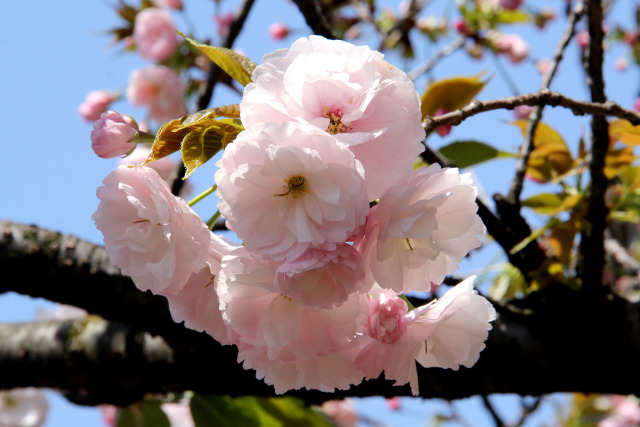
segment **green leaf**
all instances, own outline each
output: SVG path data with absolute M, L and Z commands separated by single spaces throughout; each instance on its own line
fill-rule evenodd
M 117 427 L 172 427 L 167 416 L 161 408 L 161 403 L 158 401 L 146 401 L 132 406 L 118 410 Z
M 455 77 L 434 82 L 430 84 L 422 96 L 421 101 L 422 121 L 427 116 L 433 116 L 439 108 L 443 108 L 449 111 L 454 111 L 468 104 L 484 87 L 488 83 L 489 79 L 482 81 L 481 78 L 484 73 L 477 74 L 479 75 L 468 77 Z
M 475 141 L 456 141 L 439 149 L 440 153 L 455 163 L 458 167 L 463 168 L 477 164 L 497 158 L 512 157 L 518 157 L 515 154 L 498 150 L 491 146 L 481 142 Z
M 189 177 L 196 169 L 206 163 L 238 135 L 243 129 L 239 123 L 230 123 L 224 119 L 215 121 L 204 129 L 197 127 L 187 134 L 183 140 L 181 150 L 182 159 L 186 169 L 185 178 Z
M 582 194 L 575 194 L 569 195 L 546 193 L 542 193 L 531 197 L 521 202 L 522 206 L 531 208 L 533 210 L 538 213 L 548 215 L 554 215 L 572 208 L 578 204 L 582 198 Z
M 179 32 L 187 41 L 197 48 L 203 53 L 224 71 L 244 86 L 251 82 L 251 76 L 257 64 L 246 57 L 230 49 L 211 46 L 199 43 L 187 37 L 183 34 Z
M 328 427 L 332 426 L 325 416 L 304 404 L 300 399 L 290 397 L 268 398 L 245 396 L 233 399 L 227 396 L 203 396 L 195 395 L 191 400 L 191 409 L 196 427 L 206 427 L 214 425 L 222 427 L 249 426 L 298 427 Z
M 143 165 L 151 163 L 175 152 L 181 150 L 182 158 L 187 170 L 185 178 L 189 176 L 193 171 L 204 164 L 235 139 L 238 134 L 244 129 L 239 119 L 239 109 L 237 105 L 229 105 L 200 111 L 165 124 L 157 133 L 151 152 Z
M 534 148 L 530 155 L 526 171 L 526 175 L 537 182 L 548 182 L 568 172 L 572 169 L 574 161 L 566 144 L 560 134 L 551 127 L 543 123 L 539 123 L 536 129 L 533 140 Z M 526 134 L 528 123 L 526 120 L 519 120 L 510 123 L 519 127 L 524 137 Z
M 502 10 L 497 16 L 497 21 L 500 23 L 509 24 L 522 23 L 532 21 L 528 14 L 520 10 Z

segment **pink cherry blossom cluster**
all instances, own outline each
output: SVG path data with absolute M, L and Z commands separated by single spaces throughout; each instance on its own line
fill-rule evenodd
M 476 191 L 469 176 L 437 165 L 412 169 L 424 139 L 418 94 L 407 76 L 369 48 L 312 36 L 264 57 L 246 88 L 240 107 L 244 131 L 225 149 L 215 174 L 220 212 L 244 245 L 235 244 L 213 233 L 182 199 L 172 195 L 165 181 L 151 168 L 121 166 L 106 177 L 97 194 L 101 202 L 92 219 L 103 233 L 107 254 L 141 289 L 167 296 L 173 319 L 195 330 L 205 331 L 221 343 L 237 345 L 238 360 L 281 393 L 302 387 L 327 391 L 343 389 L 383 374 L 400 385 L 410 383 L 413 394 L 419 393 L 415 360 L 424 366 L 456 369 L 476 363 L 496 314 L 490 303 L 475 291 L 469 278 L 427 305 L 411 308 L 400 294 L 415 291 L 429 291 L 451 273 L 469 251 L 480 246 L 485 229 L 477 214 Z

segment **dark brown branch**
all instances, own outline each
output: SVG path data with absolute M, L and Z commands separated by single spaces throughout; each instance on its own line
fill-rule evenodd
M 476 100 L 459 110 L 435 117 L 427 116 L 423 122 L 423 126 L 426 131 L 433 131 L 437 126 L 450 125 L 458 125 L 470 117 L 485 112 L 500 109 L 511 110 L 515 107 L 525 105 L 529 106 L 544 105 L 555 107 L 563 107 L 571 110 L 574 115 L 612 116 L 627 120 L 635 125 L 640 125 L 640 113 L 623 108 L 613 101 L 603 102 L 592 102 L 575 100 L 559 93 L 547 90 L 539 91 L 515 97 L 508 97 L 487 101 L 480 101 Z
M 230 49 L 233 45 L 244 25 L 255 0 L 244 0 L 241 6 L 236 12 L 224 38 L 222 42 L 222 46 Z M 222 75 L 222 71 L 213 61 L 210 65 L 207 80 L 205 85 L 201 90 L 197 102 L 197 111 L 206 109 L 209 105 L 213 96 L 214 87 Z M 187 169 L 181 163 L 177 169 L 176 178 L 172 181 L 171 188 L 172 194 L 177 195 L 179 194 L 184 185 L 184 177 Z
M 605 202 L 605 194 L 609 184 L 609 180 L 604 173 L 605 161 L 609 146 L 608 123 L 604 116 L 593 116 L 591 123 L 591 131 L 592 147 L 589 168 L 590 177 L 589 196 L 586 214 L 587 229 L 581 233 L 581 238 L 578 262 L 578 275 L 585 292 L 602 292 L 601 284 L 605 260 L 604 235 L 608 213 L 608 209 Z M 588 75 L 587 80 L 590 89 L 592 102 L 606 103 L 602 66 L 604 61 L 603 42 L 604 34 L 602 29 L 603 13 L 601 1 L 597 0 L 589 0 L 587 8 L 589 36 L 589 42 L 586 54 L 587 70 Z
M 310 27 L 314 34 L 322 36 L 328 39 L 334 39 L 336 38 L 332 31 L 328 22 L 322 11 L 318 0 L 293 0 L 304 17 L 307 24 Z
M 499 416 L 496 411 L 492 404 L 486 395 L 483 395 L 482 398 L 483 403 L 485 407 L 493 419 L 496 425 L 496 427 L 505 427 L 505 424 Z
M 520 155 L 516 167 L 516 172 L 511 184 L 506 200 L 511 204 L 518 206 L 520 205 L 520 197 L 522 190 L 526 171 L 531 153 L 534 148 L 534 138 L 536 130 L 542 118 L 542 112 L 545 104 L 538 104 L 535 107 L 531 117 L 527 124 L 525 143 L 521 146 Z M 541 90 L 549 89 L 551 82 L 564 55 L 564 52 L 575 32 L 576 25 L 584 13 L 583 1 L 579 0 L 569 16 L 567 25 L 564 32 L 557 45 L 549 70 L 544 76 L 541 86 Z
M 510 252 L 513 247 L 531 234 L 531 229 L 517 210 L 508 211 L 505 209 L 499 210 L 500 219 L 491 211 L 481 199 L 475 199 L 478 206 L 478 214 L 482 220 L 488 232 L 504 250 L 507 255 L 509 262 L 517 268 L 527 277 L 538 269 L 543 263 L 546 257 L 538 245 L 533 242 L 514 254 Z M 455 165 L 440 153 L 432 150 L 427 144 L 421 156 L 427 163 L 437 163 L 444 167 L 455 167 Z M 496 195 L 496 203 L 499 207 L 502 202 L 499 195 Z M 510 207 L 513 205 L 505 205 Z

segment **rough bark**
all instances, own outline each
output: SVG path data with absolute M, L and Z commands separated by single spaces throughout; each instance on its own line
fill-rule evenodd
M 254 371 L 245 371 L 237 362 L 236 347 L 222 346 L 205 334 L 192 331 L 172 322 L 164 298 L 140 292 L 109 263 L 102 247 L 32 226 L 0 221 L 0 272 L 3 278 L 0 292 L 12 291 L 47 298 L 57 302 L 77 305 L 111 320 L 105 321 L 97 317 L 76 321 L 5 325 L 0 326 L 0 387 L 37 386 L 61 389 L 73 401 L 88 404 L 108 402 L 122 404 L 137 401 L 144 393 L 191 390 L 204 394 L 253 395 L 273 395 L 273 389 L 256 379 Z M 479 361 L 473 368 L 456 371 L 418 367 L 421 397 L 460 398 L 476 394 L 513 393 L 532 395 L 561 391 L 640 394 L 640 373 L 634 368 L 640 357 L 640 306 L 611 295 L 599 297 L 594 294 L 575 292 L 562 285 L 554 285 L 508 304 L 494 304 L 499 314 Z M 377 379 L 335 394 L 307 391 L 291 392 L 311 404 L 337 397 L 410 395 L 409 387 L 393 387 L 390 381 Z

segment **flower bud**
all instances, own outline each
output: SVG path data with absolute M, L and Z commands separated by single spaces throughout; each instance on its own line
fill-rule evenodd
M 273 40 L 281 40 L 285 38 L 290 32 L 289 28 L 285 24 L 280 22 L 275 22 L 277 23 L 272 23 L 269 27 L 269 34 Z
M 98 120 L 103 112 L 107 109 L 109 105 L 114 100 L 111 94 L 104 91 L 90 91 L 87 95 L 84 101 L 79 105 L 78 111 L 82 118 L 88 122 L 92 122 Z
M 135 144 L 129 142 L 135 135 L 138 131 L 138 125 L 131 117 L 123 115 L 114 111 L 105 111 L 93 125 L 93 130 L 91 134 L 92 148 L 99 157 L 106 158 L 111 158 L 127 154 L 135 148 Z

